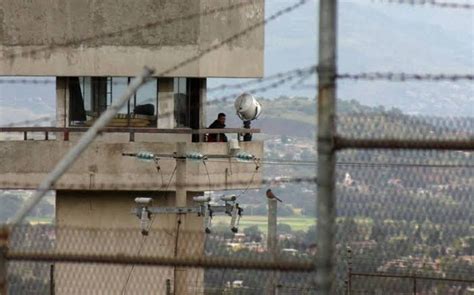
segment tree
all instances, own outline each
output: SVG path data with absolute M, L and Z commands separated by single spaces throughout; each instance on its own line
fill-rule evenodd
M 282 223 L 278 223 L 277 226 L 277 232 L 280 233 L 291 233 L 292 231 L 292 229 L 290 225 L 288 224 Z
M 386 235 L 382 228 L 381 224 L 375 223 L 372 228 L 371 232 L 370 239 L 374 240 L 377 242 L 381 242 L 385 241 Z
M 251 241 L 260 242 L 261 242 L 262 238 L 262 233 L 259 229 L 257 225 L 253 225 L 255 226 L 251 226 L 244 229 L 244 233 Z
M 355 241 L 359 239 L 359 237 L 358 228 L 356 223 L 353 218 L 349 217 L 345 218 L 343 222 L 339 224 L 338 225 L 337 233 L 341 242 L 346 242 Z

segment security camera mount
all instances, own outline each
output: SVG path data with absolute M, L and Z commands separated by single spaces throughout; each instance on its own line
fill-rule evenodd
M 237 201 L 236 196 L 222 196 L 220 199 L 225 203 L 221 205 L 210 204 L 211 199 L 202 196 L 194 197 L 193 200 L 199 205 L 194 207 L 154 207 L 150 206 L 152 199 L 150 198 L 135 198 L 136 207 L 132 209 L 131 213 L 137 216 L 140 220 L 141 233 L 144 235 L 148 235 L 152 216 L 155 214 L 195 214 L 204 217 L 204 230 L 207 234 L 211 233 L 212 219 L 215 214 L 224 214 L 231 217 L 230 228 L 233 233 L 237 233 L 243 210 L 236 201 Z

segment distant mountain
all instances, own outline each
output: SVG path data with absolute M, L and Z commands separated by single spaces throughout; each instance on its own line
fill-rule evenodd
M 337 128 L 338 134 L 350 137 L 367 138 L 413 138 L 417 139 L 428 138 L 436 138 L 445 139 L 449 138 L 468 139 L 474 137 L 474 117 L 458 117 L 416 116 L 404 113 L 400 109 L 381 106 L 373 107 L 361 104 L 355 100 L 337 100 Z M 274 99 L 258 98 L 264 108 L 258 120 L 252 122 L 252 127 L 261 128 L 263 133 L 269 135 L 282 135 L 314 139 L 316 130 L 316 100 L 303 97 L 290 97 L 282 96 Z M 238 118 L 231 103 L 217 101 L 207 107 L 208 123 L 212 122 L 219 112 L 225 112 L 227 116 L 227 127 L 239 127 L 243 124 Z
M 339 1 L 338 40 L 338 72 L 394 72 L 448 74 L 474 74 L 474 21 L 472 12 L 460 9 L 444 9 L 423 5 L 392 4 L 373 1 L 359 0 L 355 1 Z M 354 99 L 365 105 L 374 106 L 382 105 L 386 108 L 396 107 L 407 113 L 442 116 L 474 116 L 474 82 L 408 82 L 404 83 L 394 82 L 339 81 L 338 97 L 349 100 Z M 265 32 L 265 75 L 301 67 L 305 67 L 317 63 L 317 1 L 311 1 L 302 8 L 269 24 Z M 282 95 L 315 97 L 316 93 L 315 75 L 305 80 L 302 86 L 292 87 L 295 81 L 259 94 L 266 97 L 278 97 Z M 273 1 L 266 1 L 267 15 L 282 7 L 288 5 L 288 1 Z M 228 84 L 233 82 L 225 79 L 214 79 L 209 82 L 210 88 L 224 82 Z M 210 98 L 217 98 L 225 93 L 211 93 Z M 250 89 L 242 88 L 242 92 Z M 314 85 L 309 87 L 303 85 Z

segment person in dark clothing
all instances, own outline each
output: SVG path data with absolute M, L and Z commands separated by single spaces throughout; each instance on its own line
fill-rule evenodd
M 224 113 L 219 113 L 217 119 L 207 128 L 212 129 L 221 129 L 225 128 L 225 124 L 226 116 Z M 226 136 L 223 132 L 219 134 L 209 134 L 208 137 L 208 142 L 226 142 L 228 141 Z

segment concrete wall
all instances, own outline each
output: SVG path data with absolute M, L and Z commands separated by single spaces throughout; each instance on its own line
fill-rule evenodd
M 98 76 L 132 76 L 140 72 L 144 65 L 156 68 L 156 76 L 211 77 L 259 77 L 263 75 L 263 62 L 264 28 L 260 27 L 214 51 L 199 58 L 195 59 L 212 46 L 244 30 L 252 24 L 262 21 L 264 16 L 264 0 L 249 1 L 250 5 L 244 5 L 234 9 L 211 13 L 215 9 L 228 7 L 243 2 L 238 0 L 225 0 L 221 1 L 209 0 L 99 0 L 50 0 L 46 1 L 10 0 L 0 0 L 0 75 Z M 188 59 L 194 60 L 175 69 L 175 66 Z
M 154 197 L 153 206 L 173 207 L 175 200 L 174 193 L 138 192 L 60 191 L 56 192 L 56 252 L 94 255 L 107 254 L 122 254 L 152 257 L 174 257 L 178 252 L 182 257 L 188 255 L 196 257 L 204 255 L 204 242 L 205 234 L 202 227 L 203 219 L 194 214 L 181 215 L 165 214 L 155 216 L 149 235 L 144 238 L 140 232 L 138 218 L 129 212 L 135 205 L 133 199 L 140 196 Z M 121 293 L 131 270 L 132 266 L 57 263 L 55 269 L 55 294 L 165 294 L 165 285 L 167 278 L 173 282 L 178 279 L 181 285 L 191 288 L 193 292 L 185 292 L 180 294 L 203 294 L 194 290 L 196 285 L 203 286 L 203 269 L 179 269 L 179 274 L 176 278 L 174 267 L 153 267 L 135 266 L 129 280 L 127 292 Z M 188 206 L 192 205 L 192 197 L 198 193 L 188 193 Z
M 175 190 L 175 177 L 171 178 L 176 162 L 173 158 L 162 158 L 159 163 L 161 168 L 159 174 L 154 162 L 143 162 L 131 157 L 122 157 L 123 152 L 135 152 L 144 151 L 171 154 L 176 151 L 176 143 L 148 142 L 113 143 L 97 141 L 89 146 L 79 159 L 59 181 L 55 183 L 55 189 L 90 190 L 111 190 L 134 191 L 149 190 L 154 191 Z M 0 167 L 0 189 L 35 189 L 43 178 L 52 170 L 54 166 L 74 144 L 74 142 L 58 140 L 45 141 L 8 141 L 0 142 L 0 159 L 2 159 Z M 243 163 L 221 159 L 220 160 L 210 159 L 207 164 L 207 168 L 200 162 L 187 160 L 186 177 L 188 191 L 220 190 L 229 189 L 241 189 L 246 187 L 250 184 L 250 188 L 258 188 L 261 182 L 262 168 L 256 171 L 254 163 Z M 200 152 L 204 154 L 228 155 L 228 145 L 224 143 L 188 143 L 185 150 Z M 263 142 L 254 141 L 252 142 L 240 142 L 241 150 L 249 152 L 259 158 L 263 157 Z M 211 179 L 210 185 L 208 178 L 208 171 Z

